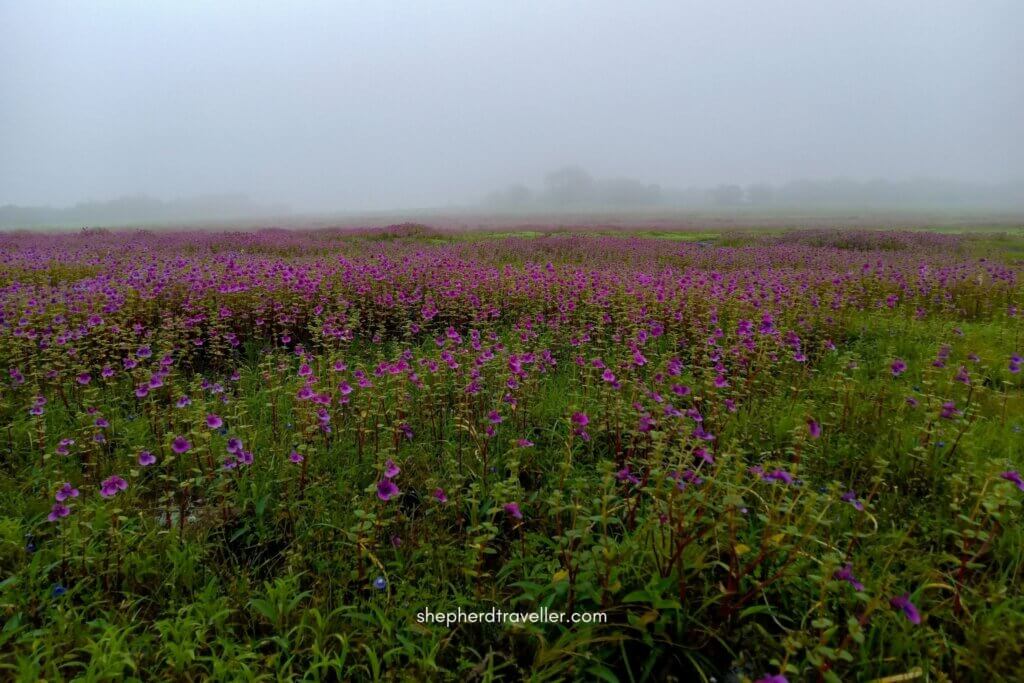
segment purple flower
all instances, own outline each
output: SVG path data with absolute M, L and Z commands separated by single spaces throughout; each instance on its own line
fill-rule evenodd
M 535 444 L 533 442 L 527 439 L 518 439 L 516 443 L 518 447 L 524 448 L 531 447 Z
M 151 452 L 147 451 L 141 451 L 138 456 L 138 462 L 140 466 L 146 467 L 151 465 L 156 462 L 156 458 Z
M 384 476 L 388 479 L 392 479 L 396 477 L 402 471 L 392 459 L 388 459 L 385 463 Z
M 500 424 L 502 421 L 502 417 L 498 411 L 493 410 L 488 414 L 488 419 L 491 424 Z
M 589 418 L 585 413 L 577 412 L 572 415 L 571 420 L 573 427 L 573 433 L 581 438 L 585 441 L 588 441 L 590 437 L 585 428 L 589 423 Z
M 756 680 L 755 683 L 788 683 L 788 679 L 784 675 L 780 674 L 767 674 L 761 678 Z
M 1024 480 L 1018 471 L 1013 470 L 1000 473 L 1000 477 L 1015 484 L 1019 490 L 1024 491 Z
M 119 491 L 127 490 L 128 483 L 121 476 L 114 475 L 102 481 L 100 493 L 103 497 L 108 498 L 113 496 Z
M 704 479 L 699 476 L 693 469 L 687 469 L 677 475 L 679 480 L 677 486 L 680 490 L 684 490 L 689 485 L 699 486 L 704 483 Z
M 845 581 L 848 583 L 858 591 L 864 591 L 864 585 L 856 579 L 852 571 L 852 563 L 847 563 L 841 568 L 836 570 L 833 575 L 833 579 Z
M 714 465 L 715 461 L 714 457 L 703 447 L 698 447 L 694 450 L 693 455 L 710 465 Z
M 849 490 L 840 497 L 842 501 L 850 504 L 859 511 L 863 511 L 864 507 L 862 502 L 858 500 L 856 492 L 852 490 Z
M 890 604 L 895 608 L 902 610 L 906 617 L 912 624 L 917 625 L 921 623 L 921 617 L 917 608 L 910 600 L 910 594 L 906 593 L 901 596 L 894 597 L 890 600 Z
M 948 401 L 944 403 L 940 412 L 940 416 L 944 419 L 951 419 L 961 413 L 956 408 L 955 402 Z
M 383 501 L 389 501 L 391 498 L 400 494 L 400 490 L 390 478 L 381 479 L 377 484 L 377 497 Z
M 75 498 L 79 496 L 79 490 L 73 487 L 70 482 L 65 482 L 55 495 L 55 501 L 62 502 L 69 498 Z
M 138 348 L 135 355 L 139 358 L 147 358 L 151 356 L 152 352 L 149 346 L 144 345 Z
M 179 409 L 187 406 L 191 404 L 191 400 L 187 395 L 183 395 L 177 400 L 176 405 Z
M 439 503 L 443 504 L 448 502 L 448 498 L 444 490 L 440 487 L 435 489 L 433 493 L 433 498 Z
M 816 439 L 820 437 L 821 433 L 821 427 L 819 423 L 812 418 L 807 419 L 807 427 L 810 437 Z
M 171 447 L 174 452 L 178 454 L 182 454 L 188 452 L 191 448 L 191 444 L 184 436 L 177 436 L 172 442 Z
M 70 508 L 63 504 L 58 502 L 53 505 L 50 512 L 47 517 L 47 520 L 51 522 L 56 522 L 61 518 L 67 517 L 70 513 Z
M 86 373 L 81 373 L 76 378 L 78 383 L 82 385 L 86 385 L 90 383 L 92 378 L 90 374 Z
M 641 483 L 639 478 L 631 473 L 629 466 L 625 466 L 616 473 L 617 480 L 621 482 L 628 482 L 638 486 Z
M 110 426 L 109 421 L 102 417 L 98 417 L 94 422 L 95 426 L 101 428 L 106 428 Z
M 891 363 L 890 368 L 892 374 L 895 378 L 905 372 L 907 368 L 907 364 L 901 359 L 897 358 Z
M 213 429 L 218 429 L 223 426 L 223 420 L 218 415 L 214 414 L 208 414 L 206 417 L 206 424 L 208 428 Z
M 780 469 L 776 469 L 772 471 L 761 475 L 762 480 L 767 481 L 771 481 L 782 482 L 788 485 L 793 483 L 794 479 L 792 475 L 784 470 Z
M 297 451 L 293 450 L 289 455 L 289 459 L 292 463 L 296 463 L 296 464 L 300 463 L 304 461 L 304 457 Z
M 503 504 L 503 509 L 507 514 L 513 518 L 521 520 L 523 517 L 520 507 L 518 503 L 512 502 Z
M 232 437 L 228 439 L 226 448 L 228 452 L 233 454 L 237 454 L 242 451 L 243 445 L 241 440 L 235 437 Z

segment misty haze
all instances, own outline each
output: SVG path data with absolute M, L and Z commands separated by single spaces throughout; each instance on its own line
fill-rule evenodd
M 669 209 L 721 205 L 1014 209 L 1024 208 L 1024 70 L 1019 37 L 1024 8 L 1017 2 L 869 3 L 783 2 L 532 3 L 473 7 L 468 4 L 406 3 L 375 7 L 354 3 L 259 4 L 228 2 L 180 7 L 178 3 L 112 4 L 5 2 L 0 9 L 0 222 L 7 227 L 54 224 L 195 221 L 222 218 L 430 209 L 545 210 L 574 206 L 597 209 L 657 206 Z M 579 185 L 583 176 L 558 180 L 559 169 L 583 169 L 592 187 Z
M 0 681 L 335 681 L 840 683 L 1021 681 L 1024 606 L 1024 3 L 1019 0 L 537 0 L 474 2 L 0 0 L 0 615 Z

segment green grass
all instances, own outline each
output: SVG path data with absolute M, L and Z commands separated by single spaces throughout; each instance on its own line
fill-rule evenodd
M 700 335 L 655 339 L 645 349 L 649 366 L 628 373 L 617 368 L 632 355 L 598 323 L 589 348 L 578 353 L 564 332 L 548 331 L 527 345 L 505 321 L 483 323 L 509 350 L 552 349 L 558 365 L 525 378 L 515 410 L 501 403 L 506 366 L 482 365 L 483 396 L 471 397 L 450 375 L 423 373 L 425 387 L 412 390 L 400 376 L 372 375 L 377 364 L 401 356 L 441 360 L 434 340 L 393 333 L 383 344 L 370 341 L 374 328 L 340 347 L 316 338 L 313 323 L 303 332 L 315 374 L 336 386 L 330 366 L 338 358 L 367 371 L 375 386 L 332 412 L 330 435 L 318 429 L 314 405 L 297 400 L 299 357 L 258 337 L 175 365 L 164 389 L 136 401 L 131 378 L 62 388 L 35 375 L 27 387 L 5 386 L 0 402 L 4 459 L 0 472 L 0 604 L 7 621 L 0 631 L 0 671 L 11 680 L 664 680 L 750 680 L 780 670 L 794 680 L 863 680 L 920 671 L 921 680 L 1013 680 L 1024 641 L 1022 494 L 999 474 L 1024 467 L 1024 388 L 1005 360 L 1021 348 L 1022 325 L 999 304 L 976 315 L 937 308 L 919 319 L 904 307 L 841 311 L 829 330 L 837 349 L 815 346 L 810 363 L 772 362 L 759 350 L 748 378 L 719 390 Z M 633 402 L 662 406 L 639 389 L 648 382 L 673 401 L 700 409 L 715 431 L 715 463 L 700 470 L 704 483 L 679 489 L 669 472 L 691 467 L 696 443 L 666 430 L 640 431 Z M 599 625 L 428 625 L 417 622 L 419 611 L 492 608 L 605 612 L 610 621 Z M 72 515 L 56 525 L 45 522 L 57 484 L 71 480 L 83 490 Z M 374 493 L 386 459 L 400 463 L 402 497 L 383 503 Z M 969 248 L 1011 261 L 1024 243 L 1016 236 L 979 238 Z M 254 465 L 229 471 L 219 468 L 229 436 L 238 436 L 255 455 Z M 613 391 L 594 368 L 574 363 L 576 353 L 602 357 L 625 380 L 622 391 Z M 96 494 L 96 483 L 113 472 L 125 476 L 130 487 L 108 500 Z M 750 475 L 753 466 L 786 470 L 802 481 L 791 486 Z M 911 624 L 889 599 L 907 593 L 923 615 L 922 625 Z M 107 444 L 96 445 L 89 406 L 111 422 Z M 686 361 L 679 377 L 655 380 L 676 353 Z M 26 413 L 39 386 L 49 399 L 42 419 Z M 195 447 L 178 457 L 167 446 L 174 435 L 187 434 Z M 832 576 L 849 561 L 864 591 Z M 158 466 L 139 468 L 134 458 L 144 447 L 159 455 Z M 588 441 L 574 433 L 571 415 L 589 414 Z M 72 434 L 77 457 L 55 455 L 56 441 Z M 205 428 L 203 417 L 213 411 L 225 418 L 226 434 Z M 226 385 L 226 405 L 200 386 L 203 379 Z M 140 300 L 123 314 L 145 319 L 157 306 Z M 695 388 L 690 398 L 676 400 L 667 387 L 678 382 Z M 493 439 L 484 435 L 494 405 L 503 413 Z M 169 328 L 155 357 L 186 337 Z M 615 476 L 626 465 L 644 480 L 636 487 Z M 951 420 L 938 417 L 945 400 L 965 411 Z M 888 367 L 894 357 L 907 361 L 908 373 L 894 378 Z M 951 379 L 960 364 L 971 370 L 970 386 Z M 931 366 L 941 345 L 949 346 L 946 368 Z M 840 497 L 850 489 L 865 504 L 863 513 Z M 510 518 L 502 505 L 519 502 L 524 519 Z M 715 233 L 686 233 L 665 239 L 715 239 Z M 172 399 L 186 392 L 194 405 L 176 410 Z M 823 426 L 820 439 L 807 432 L 810 417 Z M 402 422 L 416 430 L 411 442 L 397 431 Z M 446 505 L 431 498 L 438 486 L 448 493 Z M 287 460 L 294 448 L 306 458 L 300 466 Z M 738 401 L 735 413 L 721 408 L 726 397 Z M 230 306 L 259 304 L 243 295 Z

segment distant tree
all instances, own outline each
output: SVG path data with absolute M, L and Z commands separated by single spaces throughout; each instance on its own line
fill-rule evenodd
M 712 202 L 717 205 L 724 206 L 734 206 L 742 204 L 743 200 L 743 189 L 738 185 L 727 185 L 723 184 L 711 189 L 709 193 Z
M 520 209 L 528 207 L 532 202 L 534 198 L 533 192 L 526 186 L 520 183 L 516 183 L 502 189 L 494 191 L 487 195 L 485 202 L 490 206 L 505 209 Z
M 546 174 L 544 181 L 544 197 L 547 202 L 559 206 L 582 204 L 592 201 L 595 182 L 592 176 L 585 170 L 578 166 L 566 166 Z
M 597 182 L 595 188 L 595 200 L 599 203 L 611 206 L 632 206 L 649 205 L 657 203 L 661 200 L 661 186 L 645 184 L 639 181 L 627 178 L 617 178 Z
M 760 206 L 771 204 L 774 200 L 774 190 L 769 184 L 760 183 L 748 186 L 746 190 L 746 199 L 749 204 Z

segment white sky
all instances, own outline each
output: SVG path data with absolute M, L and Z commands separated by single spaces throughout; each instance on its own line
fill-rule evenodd
M 921 176 L 991 182 L 1024 179 L 1024 1 L 812 0 L 682 1 L 286 2 L 227 1 L 63 2 L 0 0 L 0 203 L 63 205 L 138 192 L 164 198 L 233 191 L 307 210 L 394 208 L 473 202 L 493 188 L 518 180 L 535 186 L 546 171 L 567 163 L 581 164 L 597 176 L 627 176 L 671 186 L 836 177 L 904 179 Z

